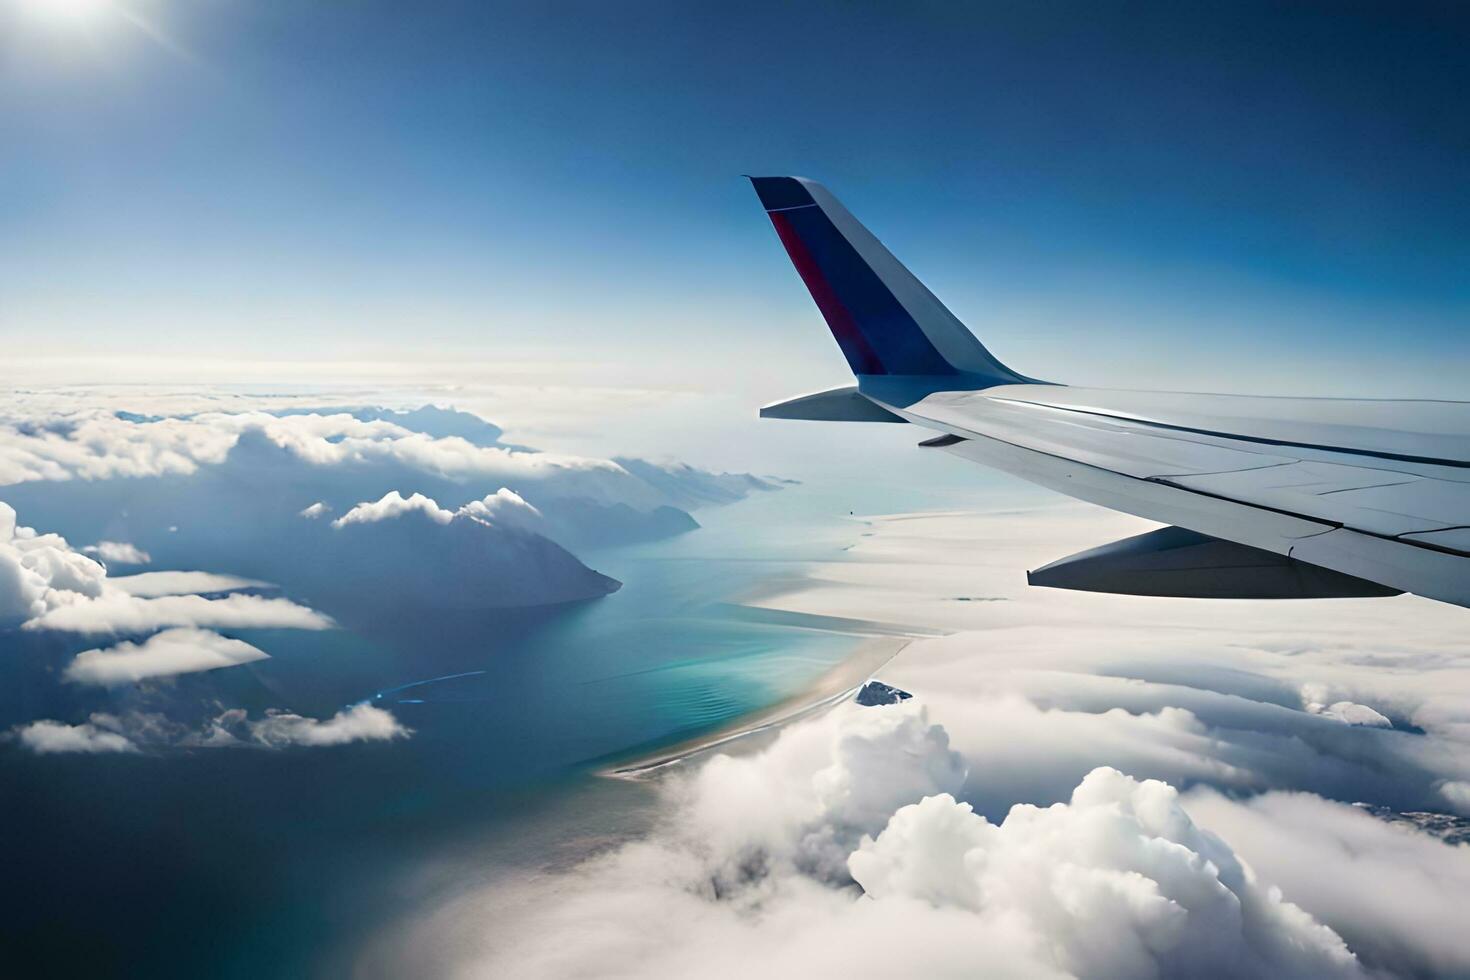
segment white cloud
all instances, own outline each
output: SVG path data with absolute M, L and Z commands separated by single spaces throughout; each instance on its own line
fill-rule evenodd
M 1198 975 L 1203 963 L 1212 976 L 1363 976 L 1352 955 L 1332 931 L 1255 881 L 1223 843 L 1194 826 L 1171 787 L 1099 769 L 1081 782 L 1067 803 L 1044 809 L 1020 805 L 995 826 L 950 795 L 966 780 L 964 765 L 920 704 L 908 702 L 877 708 L 841 707 L 822 718 L 788 728 L 764 751 L 742 757 L 715 756 L 703 769 L 665 785 L 666 817 L 651 835 L 566 872 L 461 896 L 385 947 L 403 960 L 380 964 L 385 976 L 412 961 L 420 975 L 551 977 L 588 975 L 649 977 L 972 976 L 981 963 L 987 976 L 1017 977 Z M 487 920 L 497 927 L 477 945 Z
M 1311 713 L 1337 720 L 1347 724 L 1383 728 L 1392 728 L 1391 720 L 1370 706 L 1359 704 L 1349 701 L 1338 701 L 1329 705 L 1309 704 L 1306 709 Z
M 1139 781 L 1102 767 L 1087 775 L 1067 803 L 1044 808 L 1020 804 L 996 827 L 946 794 L 900 808 L 877 839 L 868 839 L 848 860 L 854 878 L 874 902 L 900 898 L 1006 919 L 1013 928 L 1043 940 L 1037 949 L 1047 966 L 1086 976 L 1193 975 L 1207 962 L 1210 975 L 1319 977 L 1360 974 L 1353 957 L 1339 937 L 1256 883 L 1219 839 L 1200 832 L 1180 807 L 1175 789 L 1159 781 Z
M 228 709 L 194 727 L 159 713 L 132 710 L 118 714 L 95 712 L 83 723 L 74 725 L 47 719 L 16 727 L 12 732 L 22 744 L 38 753 L 172 751 L 198 749 L 251 748 L 262 750 L 294 747 L 332 747 L 356 742 L 387 741 L 409 737 L 413 731 L 400 723 L 389 711 L 364 703 L 347 708 L 326 719 L 317 719 L 277 709 L 268 709 L 262 717 L 252 719 L 244 709 Z
M 407 737 L 412 732 L 386 710 L 365 703 L 346 708 L 326 720 L 321 720 L 281 711 L 269 711 L 262 720 L 246 722 L 250 733 L 256 741 L 271 747 L 304 746 L 333 746 L 364 741 L 384 741 Z
M 479 500 L 471 501 L 456 512 L 457 516 L 466 516 L 481 520 L 499 527 L 510 528 L 539 532 L 545 527 L 542 513 L 516 493 L 505 487 Z
M 146 598 L 173 595 L 218 593 L 249 589 L 262 589 L 275 588 L 271 583 L 236 576 L 198 571 L 161 571 L 122 576 L 109 576 L 106 581 L 109 588 L 135 597 Z
M 82 551 L 88 554 L 96 555 L 104 561 L 122 564 L 148 564 L 151 560 L 151 555 L 130 543 L 105 540 L 92 545 L 85 546 Z
M 362 421 L 347 413 L 277 416 L 255 411 L 236 413 L 207 412 L 184 418 L 132 421 L 107 412 L 83 413 L 67 418 L 64 428 L 0 426 L 0 485 L 38 480 L 101 479 L 193 473 L 202 465 L 222 463 L 243 436 L 258 437 L 313 467 L 393 462 L 424 473 L 456 479 L 479 478 L 522 484 L 555 485 L 562 494 L 648 507 L 665 502 L 660 492 L 613 461 L 474 444 L 457 436 L 437 438 L 381 420 Z
M 1454 812 L 1464 815 L 1470 815 L 1470 781 L 1448 780 L 1438 784 L 1437 790 L 1444 800 Z
M 11 407 L 11 422 L 0 418 L 0 486 L 31 481 L 99 480 L 193 474 L 202 466 L 224 464 L 236 447 L 273 447 L 277 461 L 315 468 L 396 466 L 434 478 L 512 486 L 536 499 L 590 500 L 603 505 L 624 504 L 642 511 L 665 505 L 691 507 L 733 500 L 765 485 L 742 474 L 716 474 L 681 465 L 611 460 L 482 444 L 448 432 L 476 430 L 476 440 L 498 427 L 470 422 L 473 416 L 422 409 L 411 413 L 326 409 L 308 414 L 275 415 L 260 410 L 220 411 L 218 406 L 245 407 L 301 405 L 301 400 L 183 399 L 173 409 L 204 410 L 186 416 L 153 418 L 121 417 L 113 410 L 117 402 L 62 411 L 42 403 Z M 426 422 L 439 436 L 407 427 Z
M 318 630 L 333 628 L 335 624 L 330 617 L 284 598 L 269 598 L 251 595 L 231 595 L 219 598 L 185 595 L 142 598 L 126 595 L 109 594 L 97 599 L 81 600 L 58 606 L 26 622 L 22 627 L 31 630 L 48 629 L 84 633 L 113 633 L 138 634 L 171 627 L 195 627 L 221 629 L 264 628 L 288 628 Z
M 1304 710 L 1309 713 L 1335 719 L 1346 724 L 1385 728 L 1393 727 L 1390 719 L 1372 707 L 1346 700 L 1339 700 L 1327 703 L 1330 697 L 1325 686 L 1314 683 L 1303 685 L 1301 695 Z
M 174 594 L 187 590 L 224 591 L 230 589 L 263 587 L 266 583 L 238 577 L 186 571 L 148 573 L 111 580 L 104 566 L 72 549 L 64 538 L 17 525 L 14 509 L 0 502 L 0 625 L 19 622 L 27 630 L 49 629 L 87 633 L 147 633 L 171 627 L 230 628 L 264 627 L 325 629 L 336 625 L 328 616 L 281 597 L 242 595 L 208 598 L 195 594 Z
M 332 508 L 326 503 L 321 501 L 317 501 L 300 511 L 298 516 L 310 519 L 317 519 L 325 515 L 330 512 Z
M 39 720 L 15 729 L 15 733 L 23 745 L 37 754 L 137 752 L 137 746 L 125 736 L 96 724 L 104 716 L 94 715 L 92 721 L 83 724 L 71 725 L 51 720 Z
M 123 642 L 109 648 L 88 650 L 78 654 L 64 672 L 65 680 L 88 684 L 113 685 L 137 682 L 144 679 L 204 671 L 233 666 L 268 658 L 265 653 L 248 643 L 196 628 L 175 628 L 162 631 L 139 643 Z
M 408 513 L 420 513 L 438 524 L 448 524 L 455 516 L 454 512 L 441 507 L 432 499 L 420 493 L 414 493 L 405 499 L 397 490 L 386 493 L 379 501 L 359 503 L 341 517 L 332 522 L 332 527 L 339 528 L 354 524 L 364 524 L 396 519 Z
M 61 535 L 39 534 L 33 529 L 17 525 L 15 510 L 0 501 L 0 623 L 28 619 L 42 614 L 58 605 L 102 595 L 106 570 L 101 564 L 73 550 Z
M 540 530 L 543 520 L 541 513 L 517 494 L 504 487 L 482 499 L 472 501 L 457 510 L 450 510 L 441 506 L 433 499 L 416 492 L 405 498 L 399 491 L 390 491 L 377 501 L 359 503 L 341 517 L 332 522 L 332 527 L 339 528 L 354 524 L 364 524 L 396 519 L 408 514 L 420 513 L 436 523 L 446 525 L 457 517 L 476 519 L 496 526 L 535 531 Z
M 1268 884 L 1280 887 L 1287 896 L 1340 933 L 1360 955 L 1401 975 L 1470 976 L 1470 934 L 1464 927 L 1465 909 L 1470 899 L 1470 847 L 1453 847 L 1422 833 L 1381 821 L 1351 806 L 1300 793 L 1273 792 L 1240 803 L 1203 788 L 1188 795 L 1185 808 L 1198 822 L 1223 838 Z

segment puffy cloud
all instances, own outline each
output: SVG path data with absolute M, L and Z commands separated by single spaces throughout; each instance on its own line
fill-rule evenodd
M 1211 976 L 1358 976 L 1356 960 L 1339 937 L 1275 893 L 1259 887 L 1224 844 L 1193 826 L 1172 787 L 1154 780 L 1139 781 L 1102 767 L 1087 775 L 1066 803 L 1043 808 L 1018 804 L 998 827 L 946 794 L 898 809 L 880 836 L 866 841 L 848 860 L 854 878 L 874 902 L 902 898 L 1004 918 L 1012 927 L 1043 939 L 1038 951 L 1049 966 L 1080 976 L 1141 976 L 1197 974 L 1205 963 Z
M 1204 788 L 1190 793 L 1184 804 L 1193 817 L 1228 843 L 1261 877 L 1339 933 L 1363 959 L 1402 975 L 1470 976 L 1470 935 L 1464 928 L 1464 910 L 1470 898 L 1470 847 L 1450 846 L 1426 834 L 1379 820 L 1354 807 L 1302 793 L 1271 792 L 1246 801 L 1235 801 Z
M 101 596 L 106 572 L 101 564 L 73 550 L 61 535 L 39 534 L 32 529 L 17 525 L 15 509 L 0 501 L 0 623 L 33 618 L 61 604 Z
M 1391 720 L 1371 707 L 1349 701 L 1339 701 L 1328 705 L 1313 703 L 1306 706 L 1308 712 L 1340 721 L 1346 724 L 1385 728 L 1393 728 Z
M 329 513 L 332 509 L 329 505 L 322 501 L 317 501 L 307 506 L 299 512 L 299 516 L 309 519 L 317 519 Z
M 73 753 L 102 753 L 135 752 L 139 749 L 130 739 L 108 727 L 111 720 L 109 716 L 94 714 L 89 722 L 73 725 L 51 720 L 39 720 L 17 728 L 14 733 L 25 747 L 38 754 Z
M 476 519 L 501 528 L 513 528 L 535 532 L 540 530 L 543 521 L 541 513 L 513 491 L 503 488 L 478 500 L 474 500 L 456 510 L 441 507 L 436 501 L 420 493 L 405 497 L 398 491 L 390 491 L 377 501 L 359 503 L 341 517 L 332 522 L 332 527 L 339 528 L 354 524 L 365 524 L 395 519 L 408 514 L 420 514 L 440 525 L 447 525 L 457 517 Z
M 1438 785 L 1437 790 L 1445 802 L 1457 813 L 1470 816 L 1470 781 L 1452 780 L 1446 780 Z
M 404 726 L 389 711 L 364 703 L 346 708 L 327 719 L 321 720 L 281 711 L 271 710 L 260 720 L 246 722 L 251 736 L 257 742 L 275 748 L 291 746 L 333 746 L 365 741 L 386 741 L 408 737 L 412 731 Z
M 164 677 L 234 666 L 267 658 L 266 654 L 250 644 L 198 628 L 175 628 L 162 631 L 139 643 L 124 642 L 105 649 L 91 649 L 78 654 L 65 671 L 64 679 L 81 683 L 107 685 L 130 683 L 153 677 Z
M 501 489 L 481 499 L 472 501 L 460 508 L 456 514 L 478 519 L 499 527 L 519 529 L 538 533 L 544 529 L 545 522 L 542 513 L 516 493 L 506 488 Z
M 1319 684 L 1308 684 L 1303 686 L 1301 694 L 1303 709 L 1309 713 L 1335 719 L 1349 725 L 1359 725 L 1383 728 L 1393 728 L 1392 721 L 1380 712 L 1369 706 L 1346 700 L 1340 700 L 1325 704 L 1329 697 L 1324 686 Z
M 957 791 L 965 779 L 964 761 L 950 749 L 945 729 L 931 723 L 922 704 L 905 704 L 891 710 L 842 711 L 815 725 L 796 727 L 786 732 L 768 752 L 756 757 L 716 756 L 696 774 L 686 808 L 700 836 L 733 862 L 718 873 L 738 879 L 741 867 L 752 860 L 800 866 L 823 878 L 846 878 L 845 857 L 863 834 L 877 831 L 897 806 L 933 793 Z
M 316 469 L 394 467 L 412 474 L 462 483 L 473 480 L 535 490 L 534 498 L 585 499 L 601 505 L 624 504 L 645 511 L 664 505 L 690 506 L 727 502 L 776 485 L 744 474 L 715 474 L 684 465 L 631 459 L 611 460 L 536 451 L 498 443 L 500 429 L 474 415 L 427 406 L 407 413 L 379 408 L 314 408 L 303 406 L 283 415 L 262 411 L 202 411 L 180 416 L 146 416 L 88 407 L 57 414 L 0 420 L 0 485 L 41 481 L 102 480 L 196 474 L 202 467 L 222 466 L 238 451 L 274 450 L 277 464 L 299 463 Z M 220 403 L 206 400 L 190 403 L 194 409 Z M 249 400 L 222 399 L 251 407 Z
M 106 581 L 109 588 L 135 597 L 146 598 L 173 595 L 218 593 L 250 589 L 266 589 L 275 587 L 270 583 L 236 576 L 197 571 L 161 571 L 122 576 L 109 576 Z
M 130 543 L 105 540 L 92 545 L 84 546 L 83 553 L 95 555 L 107 562 L 113 562 L 121 564 L 148 564 L 151 560 L 151 555 Z
M 330 617 L 284 598 L 237 594 L 216 598 L 193 595 L 177 595 L 143 598 L 128 595 L 108 594 L 100 598 L 77 601 L 55 607 L 23 624 L 23 628 L 30 630 L 48 629 L 84 633 L 140 634 L 171 627 L 196 627 L 218 629 L 266 628 L 288 628 L 318 630 L 334 628 L 335 624 Z
M 987 975 L 1017 977 L 1198 975 L 1327 977 L 1364 975 L 1351 953 L 1331 930 L 1253 879 L 1225 843 L 1196 827 L 1169 786 L 1102 769 L 1086 777 L 1066 802 L 1046 809 L 1020 805 L 994 826 L 952 795 L 965 780 L 965 766 L 923 706 L 910 702 L 878 707 L 844 706 L 819 719 L 786 728 L 768 748 L 744 757 L 715 756 L 702 769 L 664 785 L 665 818 L 653 833 L 565 872 L 463 895 L 369 954 L 384 976 L 412 963 L 419 975 L 552 977 L 582 975 L 699 976 L 971 976 L 981 963 Z M 499 927 L 478 946 L 487 918 Z
M 457 479 L 472 477 L 539 484 L 555 484 L 568 494 L 652 506 L 665 502 L 659 490 L 613 461 L 528 451 L 499 445 L 478 445 L 459 435 L 438 437 L 406 428 L 381 418 L 362 420 L 348 413 L 277 416 L 254 411 L 236 413 L 207 412 L 183 418 L 129 418 L 106 412 L 69 419 L 64 427 L 0 425 L 0 485 L 43 480 L 87 480 L 194 474 L 201 466 L 222 464 L 243 438 L 254 438 L 274 446 L 300 462 L 317 467 L 393 463 L 423 473 Z
M 359 503 L 341 517 L 332 522 L 332 526 L 338 528 L 354 524 L 364 524 L 395 519 L 407 514 L 418 513 L 439 524 L 448 524 L 455 516 L 454 512 L 440 507 L 437 502 L 420 493 L 414 493 L 405 499 L 397 490 L 389 492 L 377 501 Z
M 250 579 L 199 572 L 160 572 L 110 579 L 104 566 L 72 549 L 63 537 L 18 526 L 14 509 L 0 502 L 0 624 L 20 622 L 25 629 L 101 633 L 143 634 L 170 627 L 232 628 L 267 627 L 326 629 L 335 625 L 329 617 L 284 598 L 236 594 L 214 599 L 195 594 L 175 594 L 185 591 L 221 591 L 265 585 Z

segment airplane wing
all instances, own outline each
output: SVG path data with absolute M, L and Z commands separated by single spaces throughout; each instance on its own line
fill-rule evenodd
M 1173 526 L 1056 561 L 1028 575 L 1035 585 L 1137 594 L 1217 597 L 1286 598 L 1415 594 L 1470 607 L 1470 402 L 1278 398 L 1093 389 L 1038 382 L 1004 366 L 821 185 L 798 177 L 752 178 L 759 197 L 856 376 L 856 384 L 765 407 L 763 417 L 913 423 L 939 433 L 921 444 L 972 459 L 1079 499 Z

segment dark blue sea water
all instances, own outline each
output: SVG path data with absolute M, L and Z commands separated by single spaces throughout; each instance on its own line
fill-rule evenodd
M 8 751 L 1 778 L 7 846 L 3 962 L 25 966 L 22 975 L 88 973 L 153 977 L 316 977 L 343 970 L 360 944 L 422 898 L 420 867 L 489 846 L 503 859 L 554 860 L 558 840 L 540 822 L 575 793 L 605 816 L 635 804 L 646 788 L 592 775 L 607 759 L 698 735 L 796 693 L 847 655 L 856 641 L 847 635 L 757 621 L 733 603 L 755 585 L 799 573 L 809 561 L 835 558 L 856 533 L 829 496 L 797 487 L 700 514 L 704 528 L 668 541 L 583 555 L 585 562 L 625 583 L 617 594 L 591 603 L 489 625 L 482 619 L 364 622 L 330 632 L 260 631 L 241 635 L 271 653 L 272 659 L 214 674 L 230 704 L 285 707 L 318 717 L 370 697 L 415 730 L 407 740 L 292 751 L 198 750 L 131 756 L 44 756 Z M 606 832 L 618 820 L 589 818 L 588 825 Z

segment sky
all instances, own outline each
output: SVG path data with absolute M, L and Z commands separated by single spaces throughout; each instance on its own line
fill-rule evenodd
M 1449 843 L 1470 828 L 1470 682 L 1462 609 L 1418 597 L 1231 604 L 1028 588 L 1023 571 L 1143 530 L 1147 522 L 1075 503 L 943 453 L 916 452 L 913 426 L 760 422 L 756 405 L 849 380 L 844 361 L 742 175 L 799 174 L 822 181 L 1017 372 L 1076 385 L 1462 400 L 1470 357 L 1468 15 L 1456 4 L 449 2 L 445 0 L 0 0 L 0 798 L 26 800 L 0 818 L 26 888 L 0 890 L 10 962 L 84 975 L 211 976 L 969 975 L 977 962 L 1012 976 L 1470 976 L 1470 849 Z M 914 696 L 896 705 L 836 704 L 645 781 L 597 778 L 609 761 L 773 716 L 863 672 L 907 638 L 880 677 Z
M 604 381 L 741 387 L 771 398 L 843 380 L 843 364 L 740 174 L 798 173 L 824 182 L 1007 362 L 1029 375 L 1104 386 L 1406 397 L 1461 396 L 1470 298 L 1470 186 L 1463 180 L 1470 126 L 1462 110 L 1470 20 L 1456 5 L 747 4 L 300 3 L 283 0 L 64 0 L 74 16 L 42 13 L 43 0 L 0 0 L 0 337 L 10 359 L 109 377 L 214 370 L 297 361 L 325 374 L 359 363 L 408 367 L 571 365 Z

